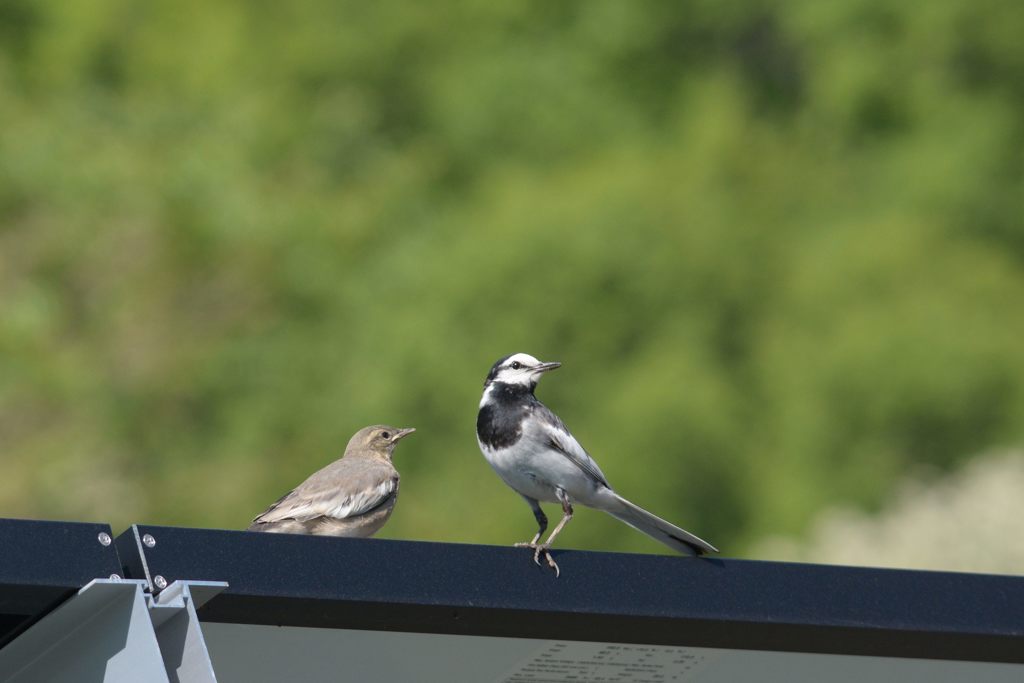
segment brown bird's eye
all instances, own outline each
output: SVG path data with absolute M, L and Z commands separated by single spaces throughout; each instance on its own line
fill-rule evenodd
M 510 365 L 511 369 L 517 370 L 522 368 L 522 364 L 517 361 L 513 361 Z
M 382 437 L 385 439 L 390 439 L 391 435 L 389 432 L 386 431 L 382 433 Z

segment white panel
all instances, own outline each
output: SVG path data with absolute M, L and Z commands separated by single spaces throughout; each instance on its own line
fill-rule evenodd
M 820 681 L 859 683 L 875 681 L 946 683 L 1019 683 L 1024 680 L 1024 665 L 733 650 L 446 635 L 205 623 L 201 626 L 220 683 L 252 683 L 287 681 L 291 683 L 358 682 L 479 683 L 708 683 Z

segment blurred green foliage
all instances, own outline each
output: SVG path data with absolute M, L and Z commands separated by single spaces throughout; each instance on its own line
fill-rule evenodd
M 404 493 L 384 536 L 504 544 L 528 538 L 535 524 L 527 507 L 492 474 L 475 445 L 474 420 L 483 377 L 495 358 L 518 350 L 565 363 L 537 392 L 571 427 L 621 493 L 737 555 L 766 533 L 797 533 L 829 502 L 877 507 L 898 475 L 921 466 L 952 468 L 977 451 L 1024 438 L 1024 3 L 996 0 L 903 4 L 870 0 L 755 2 L 510 2 L 442 0 L 434 3 L 5 0 L 0 6 L 0 435 L 5 475 L 0 481 L 2 515 L 241 528 L 274 498 L 338 455 L 353 430 L 377 421 L 418 427 L 397 453 Z M 584 510 L 562 539 L 566 546 L 658 552 L 660 547 L 608 517 Z

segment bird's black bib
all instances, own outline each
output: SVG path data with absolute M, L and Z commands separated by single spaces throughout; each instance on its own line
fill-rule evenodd
M 514 445 L 522 437 L 522 423 L 538 401 L 527 386 L 495 383 L 489 397 L 491 399 L 479 410 L 477 422 L 477 436 L 481 443 L 491 449 L 502 449 Z

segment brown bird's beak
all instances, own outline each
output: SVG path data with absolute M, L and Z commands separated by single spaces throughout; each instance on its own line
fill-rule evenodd
M 542 373 L 559 368 L 562 364 L 559 362 L 543 362 L 535 367 L 534 370 L 537 373 Z
M 398 430 L 395 434 L 392 441 L 396 443 L 410 434 L 416 431 L 415 428 L 403 428 Z

